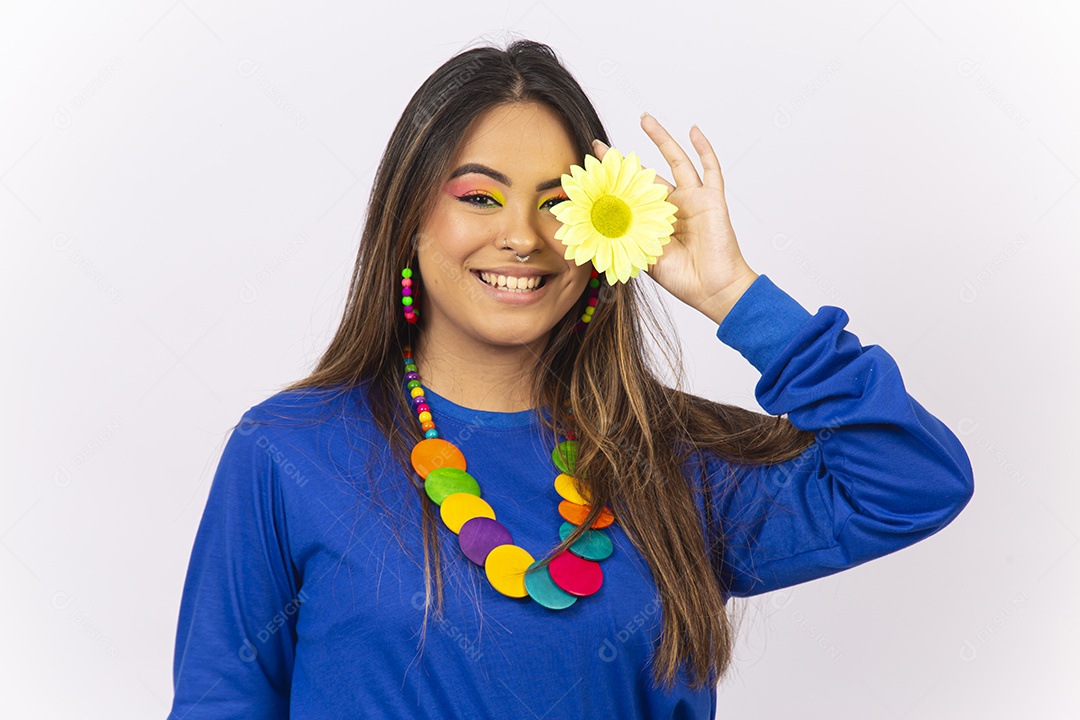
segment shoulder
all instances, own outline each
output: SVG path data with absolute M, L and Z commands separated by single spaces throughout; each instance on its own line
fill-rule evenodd
M 283 390 L 272 395 L 247 409 L 243 414 L 238 425 L 252 425 L 280 429 L 316 427 L 348 419 L 363 420 L 369 416 L 366 399 L 368 382 L 357 385 L 341 385 L 326 387 L 309 387 Z

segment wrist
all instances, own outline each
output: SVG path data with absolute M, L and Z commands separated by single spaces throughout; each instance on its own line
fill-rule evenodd
M 697 309 L 718 325 L 722 323 L 726 316 L 746 291 L 759 276 L 759 275 L 746 265 L 744 271 L 740 273 L 737 279 L 702 303 Z

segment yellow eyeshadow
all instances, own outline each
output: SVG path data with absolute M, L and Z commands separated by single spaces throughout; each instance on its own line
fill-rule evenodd
M 565 194 L 558 194 L 550 197 L 541 202 L 540 208 L 544 206 L 543 205 L 554 200 L 558 200 L 560 203 L 569 199 Z

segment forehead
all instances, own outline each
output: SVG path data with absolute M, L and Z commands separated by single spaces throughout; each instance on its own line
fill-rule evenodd
M 554 165 L 564 171 L 572 164 L 579 161 L 575 145 L 561 117 L 549 108 L 538 103 L 520 103 L 491 108 L 477 117 L 463 137 L 456 151 L 454 166 L 464 162 L 479 162 L 496 168 L 510 170 L 512 165 L 518 167 L 520 172 L 528 172 L 531 167 L 540 172 Z

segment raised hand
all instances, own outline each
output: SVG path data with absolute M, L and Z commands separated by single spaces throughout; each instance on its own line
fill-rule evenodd
M 691 127 L 690 138 L 700 157 L 705 179 L 700 178 L 691 159 L 655 117 L 645 114 L 641 120 L 642 127 L 669 164 L 676 184 L 672 185 L 658 173 L 655 182 L 665 185 L 669 192 L 667 200 L 678 207 L 671 241 L 664 246 L 664 252 L 646 273 L 673 295 L 719 324 L 742 294 L 758 276 L 747 264 L 743 258 L 730 222 L 719 161 L 704 133 L 696 126 Z M 609 147 L 598 140 L 593 144 L 593 154 L 601 160 Z

